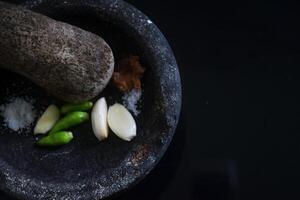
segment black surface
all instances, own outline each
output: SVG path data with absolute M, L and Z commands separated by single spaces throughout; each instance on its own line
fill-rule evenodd
M 183 82 L 183 108 L 185 129 L 176 133 L 185 135 L 185 145 L 183 149 L 183 157 L 176 171 L 170 179 L 171 183 L 159 194 L 157 199 L 234 199 L 300 199 L 299 184 L 300 173 L 299 144 L 299 114 L 300 110 L 299 101 L 299 33 L 297 25 L 299 20 L 299 7 L 288 1 L 267 2 L 263 1 L 241 1 L 237 2 L 221 1 L 138 1 L 132 0 L 131 2 L 152 18 L 165 34 L 171 44 L 177 58 L 181 71 Z M 170 158 L 178 153 L 170 151 L 166 158 L 165 165 L 170 165 L 166 170 L 162 167 L 157 169 L 166 172 L 172 168 L 176 168 L 175 161 Z M 146 193 L 150 185 L 146 184 L 134 193 Z M 145 179 L 154 182 L 161 182 L 161 176 L 153 174 L 153 179 Z M 177 138 L 172 147 L 177 149 L 181 142 Z
M 254 1 L 234 3 L 226 1 L 185 1 L 157 0 L 147 1 L 127 0 L 145 13 L 159 26 L 169 40 L 177 58 L 180 68 L 183 81 L 183 114 L 175 138 L 163 160 L 151 174 L 135 188 L 116 199 L 157 199 L 161 200 L 170 199 L 210 199 L 214 200 L 225 199 L 300 199 L 299 184 L 300 173 L 299 144 L 299 115 L 300 111 L 299 102 L 299 33 L 298 28 L 299 14 L 297 6 L 285 1 L 269 3 L 262 1 Z

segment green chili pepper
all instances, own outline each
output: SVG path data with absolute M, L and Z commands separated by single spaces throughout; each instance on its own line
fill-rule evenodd
M 68 114 L 63 118 L 58 121 L 54 126 L 53 129 L 48 133 L 51 134 L 52 134 L 56 132 L 66 130 L 74 126 L 82 123 L 88 120 L 89 120 L 89 114 L 85 112 L 75 111 L 77 112 L 72 112 Z
M 85 102 L 77 104 L 66 104 L 62 106 L 60 110 L 62 114 L 71 113 L 69 112 L 78 111 L 87 111 L 91 109 L 93 105 L 93 103 L 89 101 L 88 101 L 86 102 Z
M 67 144 L 73 139 L 73 135 L 72 132 L 60 131 L 62 132 L 57 132 L 50 135 L 44 137 L 40 139 L 36 142 L 36 145 L 46 147 L 52 147 L 59 146 Z

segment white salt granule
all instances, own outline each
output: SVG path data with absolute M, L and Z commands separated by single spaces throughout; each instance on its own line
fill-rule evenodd
M 0 106 L 0 111 L 5 123 L 7 127 L 15 131 L 18 131 L 22 129 L 26 128 L 31 124 L 33 123 L 36 117 L 36 114 L 34 110 L 32 105 L 27 101 L 21 98 L 15 98 L 5 105 Z
M 129 110 L 132 111 L 135 116 L 137 116 L 140 112 L 137 107 L 137 104 L 141 97 L 142 91 L 137 89 L 133 89 L 129 92 L 125 93 L 123 97 L 122 98 L 124 106 Z

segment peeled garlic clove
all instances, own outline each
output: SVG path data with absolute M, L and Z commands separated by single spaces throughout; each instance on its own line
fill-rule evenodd
M 103 97 L 104 98 L 100 98 L 95 104 L 92 110 L 91 115 L 91 119 L 93 131 L 95 135 L 100 141 L 103 140 L 108 137 L 108 133 L 107 116 L 107 104 L 105 98 Z
M 117 136 L 126 141 L 131 141 L 134 136 L 135 138 L 136 134 L 136 124 L 134 119 L 130 113 L 123 105 L 117 103 L 115 104 L 109 108 L 107 117 L 108 123 L 108 124 L 111 129 Z
M 44 134 L 51 130 L 55 124 L 59 119 L 60 115 L 60 112 L 57 106 L 53 105 L 50 105 L 39 119 L 34 129 L 34 135 L 39 134 Z

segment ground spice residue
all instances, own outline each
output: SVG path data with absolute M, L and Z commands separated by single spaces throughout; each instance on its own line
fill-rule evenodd
M 145 71 L 145 68 L 141 65 L 139 56 L 138 56 L 131 55 L 127 57 L 120 60 L 117 67 L 115 72 L 113 74 L 113 82 L 116 87 L 121 91 L 123 92 L 127 92 L 133 89 L 141 90 L 141 78 L 142 78 Z
M 140 110 L 138 110 L 138 101 L 140 100 L 142 93 L 142 91 L 137 89 L 133 89 L 130 91 L 125 93 L 122 98 L 123 102 L 123 105 L 129 110 L 136 116 L 138 116 L 140 112 Z

